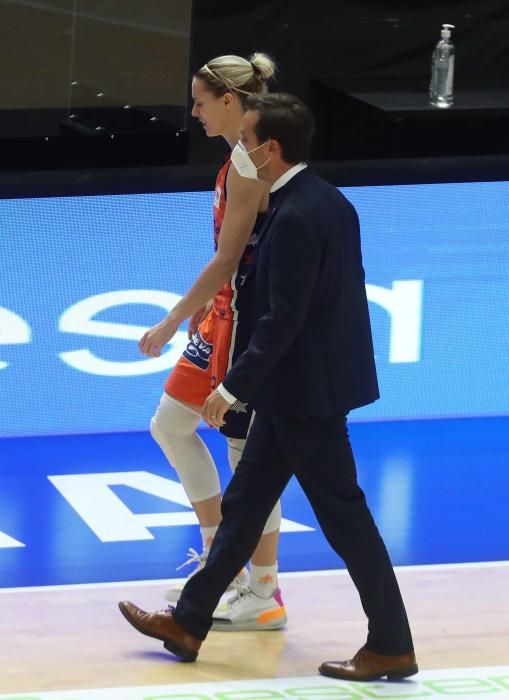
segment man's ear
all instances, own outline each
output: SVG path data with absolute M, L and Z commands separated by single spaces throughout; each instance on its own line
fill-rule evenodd
M 273 139 L 269 139 L 269 152 L 280 157 L 281 157 L 281 146 L 277 140 Z

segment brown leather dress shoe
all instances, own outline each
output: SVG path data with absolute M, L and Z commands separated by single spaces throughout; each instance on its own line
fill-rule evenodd
M 323 675 L 338 679 L 356 681 L 371 681 L 386 676 L 388 680 L 399 680 L 415 674 L 419 671 L 414 652 L 403 655 L 395 656 L 382 655 L 372 652 L 362 647 L 350 661 L 330 661 L 322 663 L 319 668 L 319 672 Z
M 141 633 L 159 640 L 163 641 L 165 648 L 183 661 L 191 662 L 196 660 L 202 641 L 188 633 L 174 620 L 171 609 L 149 613 L 139 608 L 131 602 L 123 601 L 119 603 L 119 609 L 130 624 Z

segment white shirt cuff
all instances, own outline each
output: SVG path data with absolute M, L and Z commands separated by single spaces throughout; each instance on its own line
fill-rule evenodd
M 218 384 L 217 390 L 226 401 L 231 405 L 233 405 L 237 400 L 237 398 L 233 396 L 230 392 L 229 393 L 223 385 L 224 384 L 220 384 L 219 386 Z

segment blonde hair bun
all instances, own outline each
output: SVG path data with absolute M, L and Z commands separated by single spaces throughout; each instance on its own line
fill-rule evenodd
M 249 58 L 249 60 L 254 67 L 259 73 L 262 79 L 266 81 L 270 79 L 274 76 L 276 68 L 275 63 L 267 54 L 259 52 L 254 52 Z

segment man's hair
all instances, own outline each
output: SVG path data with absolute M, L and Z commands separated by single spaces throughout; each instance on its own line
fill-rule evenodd
M 270 93 L 265 95 L 255 94 L 246 97 L 246 110 L 252 110 L 258 112 L 259 118 L 254 128 L 259 144 L 271 139 L 277 140 L 281 147 L 281 154 L 284 161 L 291 164 L 296 164 L 308 159 L 309 150 L 315 127 L 312 113 L 300 99 L 292 95 L 284 93 Z

